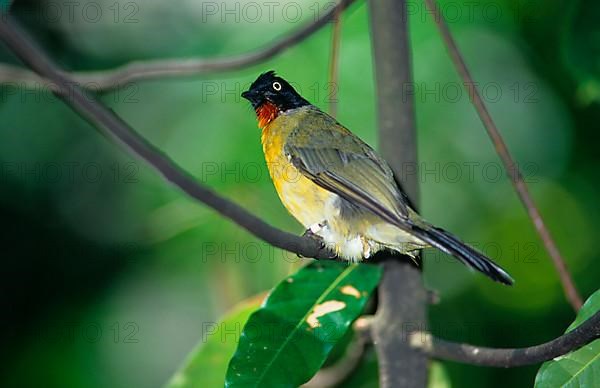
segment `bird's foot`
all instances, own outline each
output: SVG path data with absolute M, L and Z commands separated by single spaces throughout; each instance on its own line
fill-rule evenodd
M 316 234 L 320 232 L 321 230 L 327 226 L 327 222 L 325 219 L 324 221 L 310 225 L 308 229 L 305 232 L 305 234 L 309 232 L 313 233 L 311 234 Z
M 322 236 L 318 235 L 317 233 L 327 226 L 327 221 L 323 221 L 320 223 L 316 223 L 312 225 L 303 233 L 302 237 L 309 238 L 318 242 L 321 251 L 327 248 L 324 240 Z M 329 259 L 334 259 L 338 256 L 334 254 Z M 297 257 L 303 257 L 298 254 Z
M 316 241 L 320 244 L 320 249 L 325 249 L 326 245 L 323 238 L 314 232 L 312 226 L 308 229 L 302 234 L 302 237 L 307 238 L 309 238 Z M 297 256 L 301 257 L 301 254 Z

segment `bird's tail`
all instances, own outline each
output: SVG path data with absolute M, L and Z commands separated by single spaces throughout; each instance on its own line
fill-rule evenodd
M 486 275 L 493 280 L 508 285 L 512 285 L 514 281 L 508 273 L 484 255 L 461 241 L 456 237 L 444 230 L 428 224 L 423 225 L 413 225 L 412 229 L 415 236 L 437 249 L 455 257 L 463 263 Z

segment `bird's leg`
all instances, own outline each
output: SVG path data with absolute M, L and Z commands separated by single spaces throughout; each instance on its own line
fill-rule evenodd
M 323 238 L 314 232 L 313 233 L 312 225 L 311 228 L 306 229 L 304 233 L 303 232 L 302 237 L 309 238 L 319 241 L 321 245 L 321 248 L 324 248 L 325 244 Z
M 318 234 L 323 228 L 327 226 L 327 222 L 325 219 L 324 221 L 310 225 L 308 229 L 306 230 L 304 234 L 306 235 L 307 233 Z
M 319 235 L 318 234 L 323 228 L 327 226 L 327 222 L 325 219 L 324 221 L 310 225 L 308 229 L 306 229 L 302 236 L 303 237 L 311 238 L 311 239 L 315 240 L 320 243 L 320 248 L 323 249 L 327 246 L 326 245 L 323 238 Z M 299 258 L 302 255 L 298 255 Z

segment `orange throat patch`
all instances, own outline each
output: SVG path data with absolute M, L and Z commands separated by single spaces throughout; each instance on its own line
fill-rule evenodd
M 273 104 L 269 102 L 264 102 L 256 111 L 257 118 L 258 122 L 259 129 L 265 129 L 266 126 L 277 117 L 279 113 L 279 109 Z

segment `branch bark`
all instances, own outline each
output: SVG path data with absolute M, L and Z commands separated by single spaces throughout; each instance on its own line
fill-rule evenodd
M 517 194 L 527 211 L 530 218 L 548 253 L 552 260 L 556 270 L 558 272 L 565 295 L 574 310 L 578 311 L 582 305 L 582 300 L 576 288 L 563 258 L 544 221 L 538 208 L 530 194 L 527 186 L 517 165 L 510 154 L 509 150 L 484 103 L 457 45 L 453 38 L 449 29 L 439 8 L 434 0 L 425 0 L 427 6 L 430 10 L 446 45 L 447 49 L 458 72 L 462 78 L 476 110 L 486 130 L 494 145 L 496 151 L 508 172 L 512 184 Z
M 111 70 L 64 73 L 62 75 L 76 82 L 86 89 L 97 91 L 114 89 L 135 81 L 190 76 L 220 71 L 230 71 L 245 68 L 262 62 L 301 42 L 326 25 L 329 21 L 333 19 L 336 12 L 340 13 L 355 1 L 353 0 L 340 0 L 338 4 L 320 17 L 282 38 L 263 48 L 247 53 L 234 56 L 216 59 L 193 58 L 143 61 L 133 62 Z M 46 87 L 52 90 L 54 86 L 52 81 L 26 69 L 0 63 L 0 83 L 17 83 L 19 87 L 35 88 Z
M 409 341 L 413 347 L 420 349 L 423 353 L 435 358 L 482 366 L 501 367 L 516 367 L 534 364 L 550 360 L 576 350 L 594 340 L 600 338 L 600 312 L 598 312 L 573 330 L 555 339 L 539 345 L 523 348 L 489 348 L 447 341 L 433 337 L 429 333 L 415 332 L 409 335 Z
M 0 38 L 14 54 L 41 76 L 53 82 L 57 87 L 55 94 L 60 98 L 83 118 L 109 137 L 116 140 L 126 147 L 130 152 L 145 161 L 166 179 L 190 196 L 214 209 L 225 217 L 235 222 L 255 236 L 276 247 L 307 257 L 322 259 L 330 259 L 334 256 L 318 242 L 310 238 L 300 237 L 273 227 L 236 204 L 220 196 L 210 189 L 198 183 L 166 155 L 149 143 L 124 121 L 111 110 L 83 91 L 76 82 L 68 78 L 31 39 L 11 17 L 0 17 Z
M 409 44 L 407 8 L 405 0 L 369 0 L 370 22 L 375 65 L 380 149 L 399 179 L 413 204 L 417 204 L 418 193 L 416 175 L 403 176 L 402 172 L 406 166 L 416 166 L 416 138 L 414 100 L 402 96 L 402 86 L 411 82 L 411 64 Z M 372 324 L 372 335 L 378 356 L 381 387 L 422 387 L 426 385 L 427 377 L 427 356 L 409 346 L 401 333 L 406 333 L 406 326 L 418 325 L 422 328 L 425 322 L 426 294 L 423 285 L 420 271 L 411 264 L 409 259 L 403 261 L 390 256 L 385 258 L 383 278 L 378 290 L 378 309 Z

